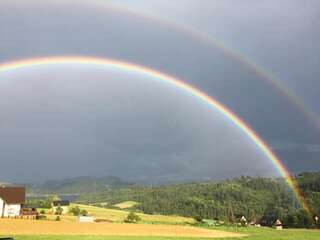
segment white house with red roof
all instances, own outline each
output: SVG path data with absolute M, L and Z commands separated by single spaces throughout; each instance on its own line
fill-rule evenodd
M 21 211 L 21 207 L 25 202 L 25 188 L 23 187 L 9 186 L 0 186 L 0 217 L 15 217 L 20 216 Z

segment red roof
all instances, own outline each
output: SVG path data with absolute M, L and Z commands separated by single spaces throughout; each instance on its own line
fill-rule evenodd
M 23 187 L 4 186 L 3 186 L 0 186 L 0 198 L 4 200 L 7 204 L 24 204 L 25 202 L 25 188 Z

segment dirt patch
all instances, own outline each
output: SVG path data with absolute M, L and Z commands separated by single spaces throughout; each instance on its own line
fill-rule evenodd
M 88 235 L 129 236 L 157 236 L 180 237 L 200 237 L 209 238 L 240 237 L 245 235 L 226 232 L 222 231 L 210 230 L 186 226 L 163 225 L 135 224 L 105 223 L 88 223 L 66 222 L 45 221 L 14 219 L 0 219 L 0 234 L 13 235 Z

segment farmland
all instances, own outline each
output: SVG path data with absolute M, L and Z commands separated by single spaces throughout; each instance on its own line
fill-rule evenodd
M 63 222 L 43 221 L 30 221 L 4 219 L 0 221 L 0 235 L 6 232 L 6 236 L 14 236 L 16 240 L 93 240 L 152 240 L 205 240 L 214 238 L 218 240 L 237 240 L 241 239 L 250 240 L 294 240 L 298 239 L 305 240 L 316 240 L 320 239 L 320 231 L 300 229 L 291 229 L 279 231 L 271 228 L 251 228 L 227 229 L 223 227 L 214 228 L 215 231 L 204 229 L 179 226 L 150 225 L 140 224 L 107 224 L 103 223 L 93 224 L 67 223 Z M 246 235 L 239 238 L 240 234 Z M 93 233 L 89 231 L 96 231 Z
M 91 215 L 98 218 L 101 218 L 110 220 L 114 222 L 123 222 L 124 220 L 127 216 L 129 212 L 124 210 L 120 210 L 103 208 L 92 206 L 80 204 L 71 204 L 71 207 L 75 206 L 79 206 L 81 209 L 85 210 Z M 195 219 L 185 217 L 175 216 L 153 215 L 138 213 L 137 214 L 141 219 L 142 224 L 143 223 L 159 223 L 174 224 L 178 224 L 193 223 Z
M 154 236 L 177 237 L 202 237 L 206 238 L 219 237 L 238 237 L 242 234 L 223 231 L 219 230 L 215 230 L 185 226 L 171 225 L 135 224 L 113 223 L 94 223 L 90 224 L 86 223 L 55 221 L 41 221 L 33 220 L 11 219 L 0 219 L 0 232 L 5 233 L 8 235 L 69 235 L 108 236 Z
M 185 240 L 192 239 L 196 240 L 217 239 L 227 239 L 234 240 L 238 239 L 255 240 L 261 240 L 265 239 L 276 240 L 289 240 L 294 239 L 313 240 L 320 239 L 320 231 L 316 230 L 294 229 L 287 229 L 279 231 L 272 228 L 260 227 L 235 228 L 217 227 L 211 227 L 205 228 L 192 226 L 193 219 L 175 216 L 168 216 L 139 214 L 142 220 L 140 224 L 127 224 L 122 222 L 129 212 L 122 210 L 108 209 L 85 205 L 77 204 L 72 204 L 71 207 L 78 206 L 97 218 L 112 220 L 113 223 L 104 222 L 94 223 L 78 223 L 76 216 L 66 215 L 61 215 L 61 221 L 53 221 L 56 215 L 46 214 L 48 220 L 0 219 L 0 236 L 13 236 L 17 240 L 78 240 L 82 239 L 87 240 L 122 240 L 126 239 L 133 240 L 176 240 L 181 239 Z
M 90 216 L 92 216 L 98 219 L 105 220 L 118 223 L 123 223 L 129 212 L 125 210 L 111 209 L 81 204 L 70 204 L 70 208 L 78 206 L 82 210 L 86 210 Z M 160 223 L 167 224 L 190 224 L 194 223 L 194 219 L 185 217 L 178 216 L 174 216 L 154 215 L 139 213 L 135 213 L 140 217 L 141 223 L 158 224 L 162 224 Z M 77 217 L 70 214 L 65 215 L 61 215 L 60 217 L 62 221 L 73 222 L 77 221 Z M 48 210 L 44 209 L 40 209 L 46 212 L 46 216 L 48 220 L 54 220 L 56 217 L 56 215 L 48 214 Z

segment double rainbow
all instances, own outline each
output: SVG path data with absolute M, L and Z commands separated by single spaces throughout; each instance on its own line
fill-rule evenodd
M 0 64 L 0 73 L 28 67 L 34 67 L 46 65 L 67 65 L 71 64 L 84 65 L 92 65 L 112 68 L 123 71 L 127 71 L 141 74 L 154 80 L 158 80 L 171 85 L 187 93 L 192 96 L 201 100 L 208 105 L 222 114 L 246 135 L 247 135 L 258 148 L 272 163 L 291 188 L 302 207 L 310 213 L 310 211 L 298 188 L 296 183 L 280 160 L 271 150 L 261 137 L 253 130 L 239 117 L 225 106 L 212 97 L 193 86 L 179 79 L 164 73 L 139 65 L 134 64 L 127 62 L 104 58 L 80 56 L 58 56 L 54 57 L 33 58 Z

